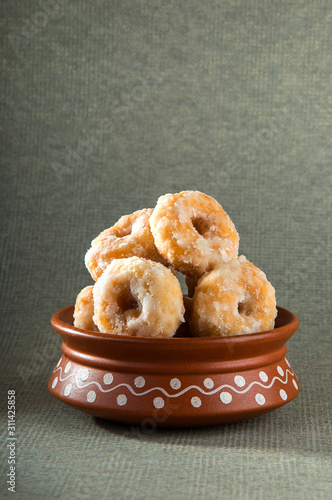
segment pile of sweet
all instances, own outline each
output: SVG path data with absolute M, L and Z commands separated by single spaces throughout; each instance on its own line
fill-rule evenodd
M 81 329 L 120 335 L 156 337 L 173 337 L 186 320 L 192 336 L 231 336 L 272 330 L 277 313 L 274 288 L 268 281 L 264 273 L 242 256 L 238 256 L 239 236 L 231 219 L 215 199 L 198 191 L 184 191 L 176 194 L 167 194 L 159 198 L 154 209 L 143 209 L 120 218 L 118 222 L 95 238 L 85 256 L 85 264 L 96 284 L 84 288 L 77 296 L 74 313 L 74 326 Z M 178 273 L 185 274 L 188 294 L 182 294 Z

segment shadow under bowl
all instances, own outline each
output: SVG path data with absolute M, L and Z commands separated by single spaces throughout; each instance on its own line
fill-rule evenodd
M 73 305 L 60 310 L 53 315 L 51 322 L 54 329 L 61 336 L 63 353 L 50 378 L 48 388 L 52 395 L 80 410 L 99 417 L 114 421 L 144 426 L 148 429 L 159 427 L 194 427 L 221 424 L 256 417 L 273 410 L 289 402 L 299 394 L 299 382 L 286 357 L 286 343 L 299 327 L 299 321 L 293 313 L 279 306 L 274 329 L 267 332 L 229 337 L 188 337 L 156 338 L 121 336 L 78 329 L 73 326 Z

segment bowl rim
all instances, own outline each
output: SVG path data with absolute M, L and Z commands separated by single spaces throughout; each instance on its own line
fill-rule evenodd
M 155 345 L 159 343 L 165 345 L 171 345 L 175 343 L 179 346 L 185 344 L 199 345 L 216 344 L 243 343 L 246 340 L 251 343 L 266 341 L 271 338 L 276 339 L 278 337 L 291 336 L 297 329 L 299 325 L 299 319 L 294 313 L 280 306 L 277 306 L 278 316 L 280 313 L 290 319 L 287 322 L 271 330 L 256 333 L 219 337 L 156 337 L 130 336 L 107 333 L 97 331 L 95 332 L 78 328 L 64 320 L 63 317 L 74 311 L 74 304 L 63 308 L 54 313 L 51 318 L 51 322 L 52 326 L 58 333 L 62 332 L 78 341 L 80 339 L 93 342 L 102 341 L 111 341 L 140 344 L 151 343 Z

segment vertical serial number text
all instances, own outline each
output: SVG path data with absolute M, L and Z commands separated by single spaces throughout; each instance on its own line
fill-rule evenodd
M 16 405 L 15 390 L 8 390 L 8 427 L 7 448 L 8 452 L 7 457 L 8 466 L 7 479 L 8 490 L 15 493 L 16 483 L 16 422 Z

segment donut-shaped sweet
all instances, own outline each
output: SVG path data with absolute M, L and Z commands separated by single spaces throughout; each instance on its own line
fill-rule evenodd
M 172 337 L 183 320 L 184 308 L 180 283 L 171 270 L 159 263 L 138 257 L 129 258 L 113 260 L 95 284 L 94 289 L 94 315 L 93 319 L 101 332 L 132 336 L 161 337 Z
M 98 331 L 98 328 L 93 321 L 94 310 L 93 289 L 93 285 L 89 285 L 82 289 L 78 296 L 77 295 L 74 311 L 74 323 L 73 323 L 75 327 L 87 330 Z
M 131 214 L 122 216 L 114 226 L 101 232 L 91 243 L 91 247 L 87 252 L 85 256 L 85 264 L 95 282 L 101 276 L 103 272 L 113 259 L 127 258 L 133 256 L 141 257 L 164 263 L 163 259 L 156 248 L 149 224 L 149 219 L 153 211 L 152 209 L 142 209 Z
M 199 277 L 204 273 L 213 269 L 216 265 L 236 258 L 238 254 L 239 236 L 231 219 L 215 199 L 198 191 L 184 191 L 176 194 L 167 194 L 159 198 L 150 220 L 150 224 L 155 243 L 159 253 L 179 271 L 186 275 Z
M 247 260 L 244 256 L 240 257 L 230 262 L 223 264 L 201 277 L 196 287 L 193 299 L 192 314 L 190 320 L 191 330 L 195 336 L 213 336 L 217 337 L 256 333 L 274 329 L 274 321 L 277 314 L 274 288 L 269 282 L 263 272 Z

